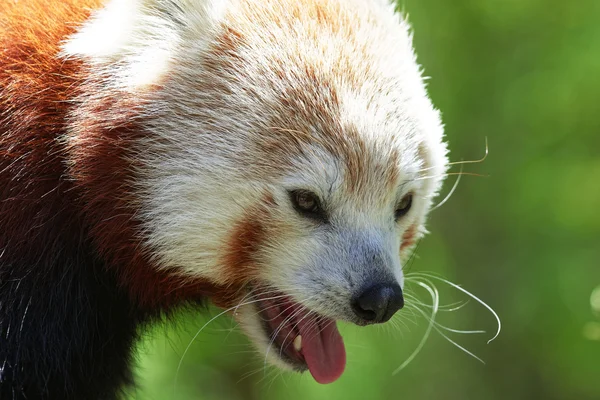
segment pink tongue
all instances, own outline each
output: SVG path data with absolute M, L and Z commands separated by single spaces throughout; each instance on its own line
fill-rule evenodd
M 297 325 L 302 339 L 302 353 L 310 371 L 313 377 L 318 383 L 325 384 L 333 382 L 339 378 L 344 370 L 346 362 L 346 356 L 344 344 L 341 336 L 334 321 L 321 321 L 318 325 L 314 319 L 309 318 L 305 318 Z

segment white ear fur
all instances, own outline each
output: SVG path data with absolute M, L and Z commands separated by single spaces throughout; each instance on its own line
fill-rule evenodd
M 224 14 L 228 1 L 224 0 L 111 0 L 90 18 L 77 33 L 72 36 L 64 43 L 62 53 L 63 57 L 72 57 L 84 59 L 94 66 L 110 70 L 117 79 L 115 84 L 127 89 L 133 89 L 154 82 L 162 76 L 174 51 L 181 42 L 182 36 L 189 32 L 193 32 L 196 38 L 205 37 L 214 25 Z

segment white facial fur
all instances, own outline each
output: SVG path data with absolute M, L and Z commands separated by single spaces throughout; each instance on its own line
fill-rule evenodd
M 417 237 L 424 233 L 424 220 L 448 167 L 439 116 L 427 96 L 419 67 L 415 61 L 409 27 L 384 0 L 222 0 L 113 0 L 64 45 L 65 56 L 83 58 L 105 75 L 112 75 L 113 87 L 151 99 L 144 108 L 146 136 L 137 143 L 140 166 L 135 184 L 144 236 L 143 244 L 158 268 L 176 268 L 191 277 L 199 277 L 220 285 L 239 283 L 224 263 L 236 228 L 258 208 L 267 207 L 264 230 L 269 233 L 254 252 L 248 277 L 287 293 L 307 307 L 331 318 L 353 320 L 348 300 L 359 285 L 375 276 L 391 277 L 402 284 L 400 245 L 408 229 L 415 227 Z M 307 189 L 319 195 L 329 213 L 329 224 L 319 225 L 300 216 L 291 206 L 288 190 Z M 240 307 L 236 315 L 251 338 L 263 349 L 268 344 L 253 305 Z M 406 193 L 414 193 L 413 209 L 397 223 L 394 219 L 395 206 Z M 382 179 L 382 171 L 396 170 L 393 180 Z M 272 204 L 264 207 L 266 195 Z

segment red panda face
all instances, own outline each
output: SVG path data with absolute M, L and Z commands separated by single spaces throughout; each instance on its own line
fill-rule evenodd
M 403 304 L 402 290 L 403 280 L 400 249 L 411 245 L 413 238 L 404 235 L 422 225 L 423 210 L 428 194 L 418 171 L 407 165 L 388 176 L 396 178 L 389 182 L 381 179 L 381 164 L 394 171 L 402 164 L 397 160 L 386 160 L 386 153 L 372 159 L 385 163 L 366 166 L 360 175 L 361 182 L 353 182 L 344 161 L 313 148 L 312 155 L 300 156 L 281 179 L 265 188 L 265 195 L 244 212 L 229 237 L 225 251 L 224 263 L 228 271 L 248 271 L 250 280 L 244 295 L 234 309 L 235 316 L 266 358 L 274 362 L 298 368 L 308 368 L 318 382 L 329 382 L 336 379 L 342 371 L 345 352 L 334 321 L 342 320 L 361 325 L 387 321 Z
M 318 382 L 327 383 L 339 378 L 345 363 L 345 351 L 335 323 L 338 319 L 361 325 L 388 321 L 403 305 L 402 258 L 424 231 L 424 219 L 441 184 L 447 162 L 439 116 L 428 99 L 414 56 L 407 24 L 384 1 L 308 0 L 206 1 L 175 6 L 166 1 L 130 11 L 121 36 L 112 34 L 102 48 L 89 46 L 108 24 L 111 13 L 118 13 L 123 2 L 114 1 L 65 45 L 67 55 L 84 58 L 101 73 L 111 75 L 114 86 L 145 98 L 140 119 L 144 135 L 135 141 L 132 189 L 143 248 L 157 270 L 175 270 L 188 279 L 202 279 L 235 292 L 224 300 L 217 292 L 212 300 L 232 313 L 264 357 L 281 366 L 309 370 Z

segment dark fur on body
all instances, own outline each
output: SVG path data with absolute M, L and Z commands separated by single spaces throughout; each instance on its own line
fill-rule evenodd
M 49 240 L 44 250 L 48 255 L 37 252 L 12 260 L 5 253 L 1 259 L 0 274 L 0 399 L 112 399 L 122 386 L 130 381 L 130 350 L 135 341 L 139 324 L 147 321 L 150 316 L 132 307 L 126 293 L 116 285 L 115 277 L 108 273 L 99 259 L 86 243 L 69 243 L 70 239 L 64 238 L 64 227 L 59 218 L 43 239 Z

